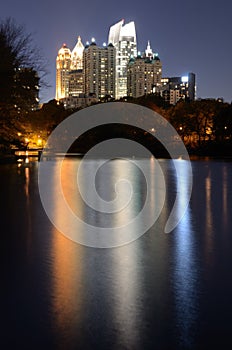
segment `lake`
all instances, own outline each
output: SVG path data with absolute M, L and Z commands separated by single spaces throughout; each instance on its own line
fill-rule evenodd
M 1 313 L 2 322 L 0 343 L 3 349 L 19 348 L 26 349 L 124 349 L 132 350 L 143 349 L 185 349 L 232 348 L 232 162 L 221 160 L 195 160 L 191 162 L 193 174 L 193 187 L 189 206 L 178 226 L 170 233 L 164 233 L 164 228 L 171 211 L 177 192 L 177 177 L 172 160 L 160 159 L 159 163 L 166 183 L 166 198 L 160 214 L 153 226 L 137 239 L 117 247 L 106 249 L 90 247 L 74 242 L 58 231 L 48 218 L 41 203 L 38 185 L 38 162 L 33 161 L 26 165 L 4 164 L 0 165 L 1 201 L 1 241 L 2 275 L 1 281 L 2 303 Z M 96 179 L 98 193 L 107 201 L 113 200 L 115 176 L 121 173 L 131 181 L 134 191 L 131 210 L 105 215 L 99 214 L 83 204 L 77 189 L 74 175 L 81 159 L 71 158 L 64 161 L 62 175 L 65 197 L 73 212 L 91 225 L 106 228 L 112 225 L 122 225 L 136 217 L 143 206 L 149 190 L 152 202 L 148 216 L 152 216 L 158 199 L 155 188 L 162 188 L 157 185 L 157 169 L 152 158 L 140 160 L 148 171 L 151 181 L 150 189 L 139 170 L 126 160 L 115 159 L 99 170 Z M 50 161 L 54 178 L 48 178 L 51 193 L 56 192 L 57 161 Z M 55 197 L 50 201 L 58 218 L 65 226 L 65 219 L 62 208 Z M 183 179 L 187 182 L 184 161 L 180 160 L 175 165 L 181 168 Z M 99 159 L 90 161 L 93 169 L 98 165 Z M 83 175 L 83 186 L 88 187 L 88 179 Z M 178 206 L 186 194 L 183 188 Z M 146 223 L 140 222 L 141 228 Z

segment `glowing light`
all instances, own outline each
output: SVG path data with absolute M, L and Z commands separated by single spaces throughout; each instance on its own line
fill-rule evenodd
M 93 36 L 91 39 L 92 44 L 93 43 L 95 43 L 95 38 Z
M 132 37 L 136 40 L 135 24 L 132 20 L 132 22 L 128 22 L 130 23 L 124 25 L 121 29 L 120 36 L 120 38 L 125 37 Z
M 181 80 L 183 83 L 187 83 L 188 81 L 188 76 L 183 76 L 182 75 Z
M 23 135 L 19 132 L 16 134 L 19 136 Z

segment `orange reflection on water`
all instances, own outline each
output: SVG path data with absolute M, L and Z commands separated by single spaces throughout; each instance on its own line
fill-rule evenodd
M 53 275 L 52 285 L 53 293 L 53 311 L 58 328 L 63 335 L 71 331 L 69 327 L 73 327 L 78 324 L 79 317 L 81 317 L 81 300 L 83 299 L 82 284 L 82 261 L 83 247 L 71 241 L 53 227 L 53 234 L 51 258 Z M 76 164 L 76 162 L 68 162 L 64 161 L 61 170 L 61 179 L 63 191 L 66 201 L 71 201 L 71 205 L 75 205 L 78 206 L 78 201 L 75 202 L 72 189 L 74 178 L 74 174 L 72 166 Z M 64 213 L 63 207 L 61 202 L 54 200 L 53 201 L 55 216 L 57 221 L 61 222 L 66 220 Z M 54 184 L 56 184 L 59 180 L 60 161 L 57 161 L 54 167 Z M 54 185 L 54 198 L 56 198 L 55 194 L 56 188 Z
M 53 311 L 57 328 L 65 335 L 65 333 L 70 331 L 69 327 L 73 327 L 78 324 L 79 316 L 81 319 L 81 300 L 83 299 L 82 282 L 82 248 L 65 237 L 54 229 L 53 236 L 51 258 L 52 263 L 53 279 L 52 281 L 53 297 L 52 303 Z
M 80 215 L 82 211 L 81 200 L 78 188 L 77 175 L 80 161 L 76 158 L 74 162 L 72 159 L 66 159 L 62 162 L 61 171 L 61 184 L 63 192 L 63 194 L 67 203 L 69 207 L 76 215 L 80 216 Z

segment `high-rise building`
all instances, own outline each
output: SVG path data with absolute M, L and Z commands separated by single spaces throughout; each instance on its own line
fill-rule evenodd
M 112 44 L 116 49 L 116 100 L 127 95 L 127 71 L 128 63 L 131 57 L 137 57 L 137 44 L 136 37 L 135 24 L 133 21 L 129 23 L 124 25 L 124 20 L 122 20 L 110 27 L 108 39 L 108 44 Z
M 58 100 L 72 96 L 78 96 L 78 94 L 83 94 L 84 90 L 83 81 L 84 80 L 83 75 L 83 56 L 84 46 L 81 41 L 80 35 L 76 44 L 71 53 L 70 49 L 64 43 L 62 47 L 59 51 L 56 61 L 56 99 Z
M 79 36 L 78 35 L 78 40 L 71 54 L 71 70 L 82 70 L 83 68 L 83 56 L 84 46 L 81 41 L 81 37 Z
M 192 101 L 195 100 L 196 96 L 196 81 L 195 74 L 193 73 L 189 73 L 187 74 L 189 75 L 180 77 L 162 78 L 161 81 L 162 85 L 160 89 L 160 93 L 162 97 L 164 97 L 167 102 L 173 105 L 177 103 L 180 99 L 188 101 Z
M 135 58 L 131 58 L 128 65 L 127 82 L 127 95 L 136 98 L 148 94 L 152 93 L 159 89 L 161 85 L 162 69 L 162 64 L 157 54 L 153 54 L 149 41 L 144 55 L 139 55 Z
M 68 48 L 66 44 L 63 44 L 62 48 L 58 51 L 58 54 L 56 60 L 56 100 L 59 100 L 63 98 L 68 97 L 69 93 L 69 75 L 71 63 L 71 52 L 69 48 Z
M 78 69 L 76 70 L 70 70 L 69 75 L 69 91 L 68 96 L 77 97 L 84 92 L 84 76 L 83 69 Z
M 115 66 L 116 50 L 112 44 L 102 47 L 97 46 L 94 39 L 91 44 L 86 46 L 84 52 L 84 61 L 83 59 L 84 67 L 84 85 L 85 89 L 84 91 L 86 95 L 94 94 L 98 100 L 99 99 L 109 96 L 115 99 Z

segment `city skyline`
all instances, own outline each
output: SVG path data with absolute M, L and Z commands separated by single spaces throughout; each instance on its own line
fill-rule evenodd
M 223 97 L 225 101 L 232 102 L 232 93 L 230 87 L 232 76 L 230 65 L 232 50 L 230 43 L 230 35 L 232 31 L 232 25 L 229 17 L 232 9 L 232 4 L 227 1 L 223 1 L 219 4 L 213 4 L 207 0 L 202 3 L 198 0 L 190 4 L 181 0 L 174 4 L 170 1 L 164 3 L 155 3 L 143 7 L 136 3 L 118 1 L 117 6 L 106 3 L 102 0 L 97 4 L 90 1 L 87 10 L 84 3 L 75 4 L 72 0 L 67 0 L 65 12 L 52 0 L 45 4 L 41 4 L 35 11 L 32 3 L 27 0 L 18 3 L 13 0 L 2 5 L 1 14 L 1 19 L 11 16 L 20 24 L 25 23 L 26 31 L 32 33 L 35 44 L 41 48 L 41 52 L 48 62 L 47 67 L 49 72 L 48 81 L 51 87 L 40 92 L 43 103 L 55 97 L 55 60 L 57 52 L 64 42 L 72 49 L 79 34 L 83 43 L 94 37 L 99 45 L 107 41 L 108 32 L 111 25 L 124 18 L 126 22 L 134 21 L 136 25 L 138 50 L 144 51 L 149 40 L 154 51 L 159 53 L 163 63 L 163 76 L 177 76 L 184 75 L 191 71 L 197 75 L 197 98 L 211 98 Z
M 75 46 L 72 50 L 64 43 L 58 52 L 56 60 L 56 100 L 60 101 L 64 103 L 65 108 L 74 108 L 82 106 L 85 98 L 88 106 L 90 102 L 94 103 L 103 99 L 114 99 L 118 100 L 127 97 L 136 98 L 155 93 L 164 98 L 166 103 L 175 104 L 181 99 L 186 99 L 192 102 L 196 97 L 196 78 L 194 73 L 189 73 L 185 76 L 179 77 L 163 77 L 162 72 L 162 63 L 157 53 L 154 53 L 148 39 L 146 51 L 142 52 L 138 50 L 137 43 L 136 27 L 134 20 L 127 23 L 123 19 L 109 27 L 108 44 L 104 43 L 100 46 L 96 44 L 95 37 L 88 41 L 84 46 L 79 35 Z

